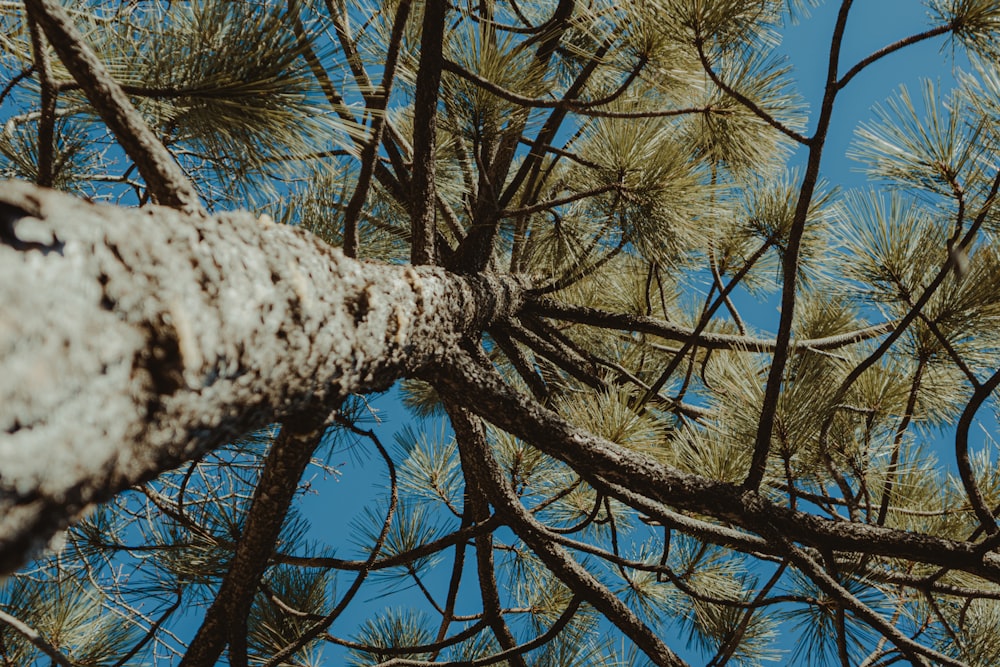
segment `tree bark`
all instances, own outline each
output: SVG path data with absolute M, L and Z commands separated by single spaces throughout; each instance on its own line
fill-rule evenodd
M 10 572 L 90 505 L 185 462 L 248 431 L 308 410 L 329 410 L 350 393 L 377 391 L 443 357 L 464 336 L 518 310 L 524 288 L 516 279 L 485 276 L 459 277 L 433 267 L 394 266 L 354 261 L 305 232 L 245 213 L 227 213 L 205 218 L 158 207 L 135 209 L 96 205 L 21 182 L 0 182 L 0 451 L 0 572 Z

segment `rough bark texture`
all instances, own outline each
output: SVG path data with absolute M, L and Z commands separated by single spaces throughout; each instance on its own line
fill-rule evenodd
M 522 285 L 510 279 L 456 277 L 440 269 L 382 265 L 351 260 L 302 231 L 239 212 L 203 218 L 156 206 L 137 210 L 95 205 L 20 182 L 0 184 L 0 297 L 4 306 L 0 329 L 0 569 L 8 573 L 89 505 L 188 460 L 243 433 L 300 412 L 332 407 L 348 393 L 380 390 L 447 353 L 464 334 L 519 308 Z
M 421 35 L 420 55 L 414 103 L 414 132 L 413 151 L 414 157 L 411 183 L 413 208 L 411 212 L 411 260 L 414 265 L 433 264 L 435 260 L 435 171 L 437 107 L 441 76 L 444 25 L 448 4 L 442 0 L 430 0 L 424 5 L 423 28 Z

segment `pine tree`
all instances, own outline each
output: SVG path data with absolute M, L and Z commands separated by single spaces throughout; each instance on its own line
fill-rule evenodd
M 994 0 L 926 0 L 927 28 L 850 63 L 840 52 L 850 33 L 851 0 L 840 0 L 819 100 L 802 99 L 792 70 L 774 56 L 785 26 L 810 14 L 800 0 L 422 0 L 27 1 L 0 3 L 1 148 L 0 230 L 0 571 L 0 655 L 5 665 L 324 665 L 341 659 L 352 665 L 683 665 L 681 647 L 711 665 L 995 665 L 1000 659 L 1000 508 L 991 396 L 1000 382 L 1000 212 L 1000 5 Z M 952 86 L 927 83 L 919 100 L 900 88 L 857 129 L 853 152 L 870 184 L 860 191 L 825 183 L 822 156 L 840 105 L 864 70 L 902 62 L 916 43 L 938 42 L 971 64 Z M 333 455 L 363 450 L 386 469 L 379 502 L 361 510 L 348 535 L 317 535 L 302 507 L 315 475 L 336 475 Z M 365 396 L 396 386 L 414 424 L 389 444 Z M 770 330 L 740 315 L 751 296 L 781 305 Z M 385 608 L 363 619 L 356 610 L 375 595 Z

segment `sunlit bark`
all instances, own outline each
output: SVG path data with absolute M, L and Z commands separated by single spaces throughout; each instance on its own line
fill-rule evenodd
M 0 568 L 8 572 L 88 506 L 263 425 L 308 411 L 330 409 L 349 393 L 380 390 L 445 353 L 463 332 L 476 330 L 519 305 L 521 290 L 516 280 L 453 276 L 441 269 L 378 265 L 351 260 L 300 230 L 237 212 L 204 219 L 164 208 L 127 209 L 94 205 L 22 183 L 6 182 L 0 188 L 0 278 L 4 316 L 0 323 L 0 442 Z

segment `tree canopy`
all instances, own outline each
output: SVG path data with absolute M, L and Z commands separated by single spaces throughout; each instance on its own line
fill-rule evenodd
M 926 27 L 852 62 L 840 53 L 851 30 L 852 0 L 838 2 L 817 100 L 803 97 L 794 67 L 776 55 L 785 29 L 819 4 L 797 0 L 286 0 L 25 1 L 0 3 L 0 174 L 0 343 L 0 573 L 0 657 L 5 665 L 412 665 L 688 665 L 682 654 L 710 665 L 994 665 L 1000 662 L 1000 486 L 993 393 L 1000 381 L 1000 5 L 994 0 L 925 0 Z M 968 64 L 951 80 L 880 97 L 849 152 L 868 178 L 862 189 L 824 179 L 824 150 L 844 99 L 866 69 L 899 66 L 920 42 L 933 42 Z M 347 451 L 372 458 L 385 472 L 375 501 L 359 501 L 321 483 Z M 391 444 L 367 397 L 393 387 L 410 422 Z M 317 487 L 329 512 L 356 515 L 349 535 L 324 533 L 322 516 L 301 509 Z M 778 307 L 772 322 L 748 316 L 753 300 Z

